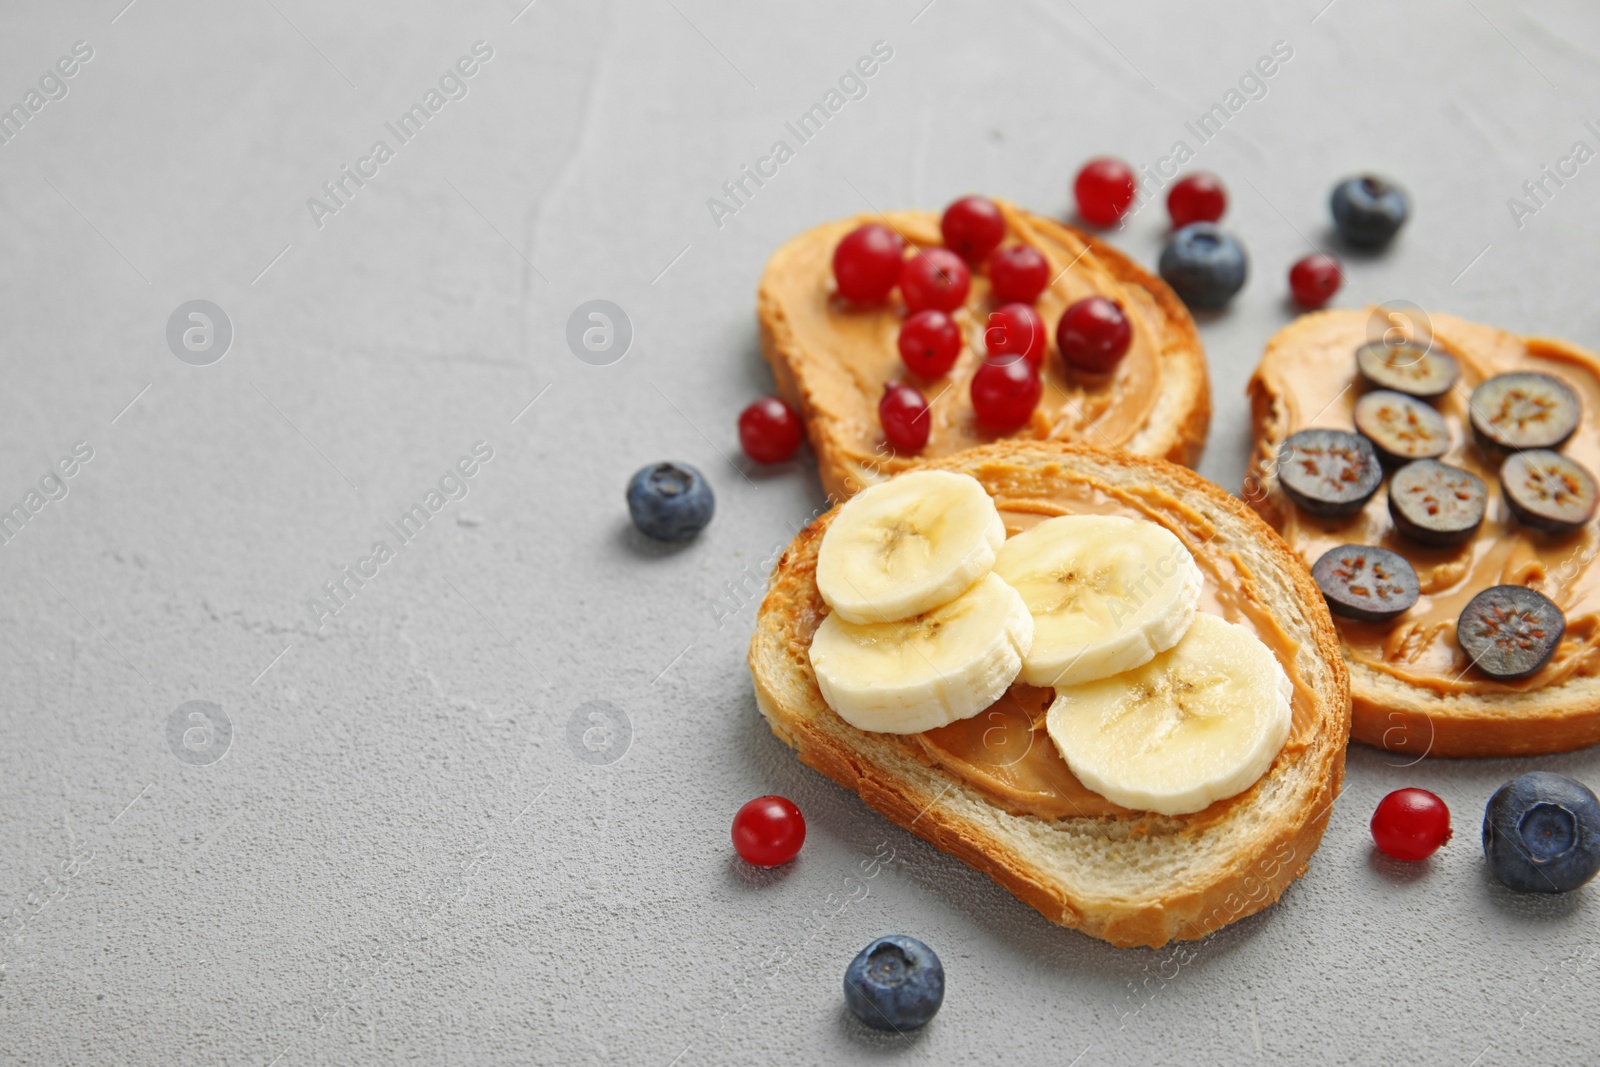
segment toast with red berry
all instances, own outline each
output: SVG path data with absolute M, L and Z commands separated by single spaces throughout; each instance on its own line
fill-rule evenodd
M 841 500 L 918 462 L 1000 439 L 1066 440 L 1194 465 L 1203 450 L 1211 411 L 1204 350 L 1188 310 L 1167 285 L 1106 243 L 1067 225 L 995 201 L 974 197 L 959 202 L 942 216 L 917 210 L 841 220 L 808 230 L 780 247 L 768 261 L 757 296 L 762 349 L 783 398 L 802 416 L 829 497 Z
M 757 706 L 773 730 L 799 757 L 897 824 L 974 867 L 1051 920 L 1119 946 L 1153 946 L 1204 935 L 1272 904 L 1308 868 L 1342 781 L 1349 720 L 1348 679 L 1329 614 L 1306 572 L 1273 531 L 1242 502 L 1176 464 L 1061 441 L 1000 441 L 923 463 L 838 504 L 799 534 L 777 562 L 748 653 Z M 1226 782 L 1212 771 L 1269 711 L 1282 716 L 1255 763 Z M 910 577 L 917 565 L 884 559 L 903 533 L 911 556 L 960 559 L 959 579 L 940 589 Z M 930 683 L 905 701 L 893 688 L 919 678 Z M 1087 620 L 1097 643 L 1070 653 Z M 1133 649 L 1129 638 L 1154 639 L 1167 650 Z M 914 616 L 929 598 L 955 598 Z M 902 577 L 874 586 L 879 572 Z
M 1249 385 L 1256 445 L 1243 494 L 1311 570 L 1332 609 L 1352 681 L 1353 738 L 1412 756 L 1507 756 L 1565 751 L 1600 742 L 1600 523 L 1595 519 L 1596 473 L 1600 471 L 1600 358 L 1566 342 L 1521 336 L 1443 314 L 1391 317 L 1385 309 L 1349 309 L 1304 315 L 1273 336 Z

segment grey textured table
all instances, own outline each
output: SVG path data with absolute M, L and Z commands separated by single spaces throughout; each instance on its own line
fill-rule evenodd
M 1059 928 L 800 765 L 758 719 L 743 659 L 763 567 L 822 501 L 809 461 L 756 471 L 739 459 L 734 414 L 771 383 L 757 355 L 752 294 L 767 253 L 807 225 L 877 207 L 937 206 L 975 189 L 1062 214 L 1072 171 L 1100 151 L 1158 168 L 1180 140 L 1227 182 L 1254 276 L 1231 310 L 1203 323 L 1217 407 L 1202 473 L 1237 488 L 1248 443 L 1243 384 L 1265 338 L 1288 318 L 1287 264 L 1328 239 L 1325 196 L 1336 177 L 1365 166 L 1399 177 L 1416 195 L 1415 219 L 1388 255 L 1350 259 L 1341 306 L 1396 299 L 1599 346 L 1600 173 L 1573 146 L 1600 147 L 1600 16 L 1590 3 L 1311 1 L 1230 5 L 838 0 L 785 7 L 686 0 L 316 4 L 303 0 L 108 0 L 5 13 L 0 43 L 0 105 L 18 104 L 0 148 L 4 372 L 0 400 L 0 504 L 29 511 L 1 548 L 0 1057 L 24 1063 L 904 1063 L 1573 1062 L 1594 1056 L 1598 890 L 1528 900 L 1492 885 L 1475 844 L 1482 805 L 1495 784 L 1534 765 L 1600 781 L 1600 752 L 1522 761 L 1402 761 L 1357 746 L 1322 848 L 1279 906 L 1194 945 L 1121 952 Z M 871 936 L 899 930 L 935 945 L 950 975 L 944 1013 L 910 1039 L 867 1034 L 842 1009 L 842 967 Z M 717 521 L 681 551 L 650 550 L 628 529 L 621 488 L 635 467 L 668 456 L 701 465 L 718 491 Z M 1458 839 L 1415 870 L 1373 858 L 1366 823 L 1378 797 L 1405 783 L 1433 789 L 1453 807 Z M 732 856 L 727 825 L 740 802 L 769 790 L 794 797 L 810 823 L 805 852 L 788 870 L 753 875 Z M 625 358 L 575 358 L 565 339 L 569 315 L 591 298 L 621 306 L 634 332 Z M 837 114 L 802 144 L 786 130 L 881 40 L 893 57 L 842 90 Z M 1158 201 L 1114 239 L 1152 263 L 1166 223 Z M 722 190 L 781 140 L 792 154 L 736 202 Z M 1293 53 L 1266 79 L 1245 78 L 1279 40 Z M 1570 175 L 1533 201 L 1522 188 L 1548 165 Z M 1203 141 L 1187 125 L 1219 103 L 1228 120 Z M 71 478 L 47 476 L 82 441 Z

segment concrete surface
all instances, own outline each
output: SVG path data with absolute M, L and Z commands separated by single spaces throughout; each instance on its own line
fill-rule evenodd
M 1286 320 L 1285 268 L 1328 235 L 1324 200 L 1334 179 L 1364 166 L 1397 176 L 1415 193 L 1416 218 L 1388 255 L 1350 258 L 1342 305 L 1397 299 L 1600 347 L 1594 279 L 1600 164 L 1586 163 L 1538 205 L 1520 187 L 1600 135 L 1600 13 L 1571 2 L 1306 0 L 1221 6 L 955 0 L 757 5 L 688 0 L 316 4 L 303 0 L 106 0 L 6 10 L 0 35 L 0 104 L 45 84 L 23 129 L 0 147 L 4 372 L 0 389 L 0 502 L 39 509 L 0 550 L 0 962 L 0 1056 L 13 1063 L 912 1063 L 1577 1062 L 1594 1056 L 1598 890 L 1527 900 L 1493 886 L 1475 845 L 1482 805 L 1499 781 L 1534 766 L 1600 781 L 1600 755 L 1412 765 L 1357 747 L 1324 846 L 1281 905 L 1193 946 L 1124 953 L 1058 928 L 799 765 L 757 719 L 743 658 L 763 567 L 821 502 L 809 462 L 758 472 L 739 461 L 734 414 L 770 382 L 756 355 L 752 292 L 767 253 L 802 227 L 877 205 L 934 207 L 977 189 L 1060 214 L 1072 171 L 1099 151 L 1154 165 L 1181 139 L 1228 182 L 1254 277 L 1232 309 L 1204 323 L 1217 407 L 1203 473 L 1236 488 L 1247 443 L 1242 385 L 1265 338 Z M 950 990 L 940 1018 L 908 1039 L 867 1034 L 844 1014 L 841 972 L 860 944 L 895 930 L 924 938 L 946 961 Z M 689 547 L 654 551 L 629 533 L 621 489 L 635 467 L 669 456 L 701 465 L 720 494 L 717 521 Z M 1458 839 L 1416 870 L 1373 858 L 1366 823 L 1378 797 L 1405 783 L 1436 790 L 1454 809 Z M 880 40 L 894 53 L 822 129 L 719 226 L 708 204 Z M 727 824 L 740 802 L 772 790 L 802 805 L 811 837 L 791 869 L 753 875 L 732 857 Z M 634 331 L 624 359 L 576 358 L 565 340 L 569 315 L 594 298 L 622 307 Z M 1279 40 L 1293 52 L 1204 144 L 1184 125 L 1220 102 Z M 1152 263 L 1165 230 L 1159 201 L 1115 239 Z M 406 542 L 387 526 L 443 482 L 438 514 Z M 433 89 L 440 106 L 404 143 L 386 129 Z M 370 175 L 335 201 L 321 191 L 349 166 Z M 334 579 L 350 592 L 338 613 L 310 603 Z M 212 301 L 211 328 L 182 311 L 189 300 Z M 83 441 L 71 478 L 45 477 Z

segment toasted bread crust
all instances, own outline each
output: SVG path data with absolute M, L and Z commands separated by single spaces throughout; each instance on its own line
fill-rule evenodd
M 1558 684 L 1524 692 L 1449 694 L 1410 683 L 1349 659 L 1352 706 L 1351 737 L 1363 743 L 1420 758 L 1427 755 L 1449 757 L 1505 757 L 1570 751 L 1600 742 L 1600 678 L 1576 676 Z M 1282 528 L 1290 504 L 1278 487 L 1272 465 L 1280 444 L 1292 431 L 1282 403 L 1258 371 L 1247 384 L 1255 445 L 1242 496 L 1276 529 Z M 1268 340 L 1267 352 L 1294 348 L 1322 315 L 1350 314 L 1343 310 L 1302 315 Z M 1434 316 L 1441 325 L 1455 321 L 1446 316 Z
M 1190 313 L 1170 287 L 1113 246 L 1080 229 L 1024 212 L 1033 226 L 1065 233 L 1082 242 L 1117 281 L 1146 292 L 1159 309 L 1163 323 L 1158 347 L 1163 369 L 1163 388 L 1173 392 L 1170 410 L 1160 425 L 1147 425 L 1124 450 L 1192 467 L 1201 459 L 1207 437 L 1211 412 L 1210 388 L 1203 345 Z M 782 301 L 766 275 L 757 294 L 762 353 L 773 374 L 779 395 L 800 413 L 818 464 L 819 476 L 830 500 L 842 500 L 874 481 L 917 464 L 917 457 L 860 453 L 834 432 L 826 413 L 820 411 L 806 378 L 815 371 L 815 356 L 798 345 Z M 789 244 L 820 239 L 819 228 L 794 237 Z
M 1202 501 L 1213 533 L 1250 558 L 1250 566 L 1285 630 L 1300 644 L 1294 663 L 1317 700 L 1310 743 L 1291 755 L 1288 751 L 1218 824 L 1196 832 L 1183 819 L 1149 815 L 1048 820 L 1005 812 L 957 777 L 906 756 L 905 739 L 855 730 L 826 708 L 816 686 L 802 638 L 826 611 L 813 579 L 817 550 L 836 508 L 801 532 L 779 560 L 759 614 L 749 656 L 758 706 L 776 734 L 808 764 L 860 796 L 888 819 L 976 868 L 1048 918 L 1119 946 L 1160 946 L 1174 939 L 1195 939 L 1276 902 L 1319 844 L 1342 779 L 1349 724 L 1348 680 L 1331 619 L 1308 573 L 1277 536 L 1246 505 L 1178 465 L 1057 442 L 1005 441 L 962 452 L 925 465 L 970 473 L 991 488 L 1045 497 L 1065 472 L 1115 485 L 1156 485 L 1192 503 Z

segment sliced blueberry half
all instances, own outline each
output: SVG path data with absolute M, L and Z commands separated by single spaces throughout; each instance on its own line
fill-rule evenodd
M 1501 585 L 1484 590 L 1472 598 L 1460 614 L 1457 624 L 1457 642 L 1477 669 L 1492 678 L 1503 680 L 1523 678 L 1537 671 L 1550 659 L 1564 634 L 1565 618 L 1558 606 L 1543 594 L 1522 585 Z
M 1492 454 L 1525 449 L 1559 448 L 1576 430 L 1581 414 L 1581 404 L 1576 394 L 1564 381 L 1546 374 L 1531 372 L 1516 372 L 1489 378 L 1474 389 L 1469 402 L 1470 420 L 1479 443 Z
M 1372 443 L 1358 434 L 1332 429 L 1309 429 L 1292 434 L 1279 448 L 1278 478 L 1285 492 L 1298 507 L 1314 516 L 1332 518 L 1348 516 L 1360 510 L 1376 491 L 1382 480 L 1383 472 Z
M 1429 459 L 1416 461 L 1402 467 L 1391 477 L 1388 490 L 1389 511 L 1396 527 L 1405 536 L 1421 544 L 1440 546 L 1457 544 L 1470 538 L 1480 526 L 1486 512 L 1487 490 L 1484 481 L 1468 470 Z
M 1351 544 L 1338 546 L 1324 553 L 1312 566 L 1311 573 L 1333 613 L 1360 621 L 1381 622 L 1392 620 L 1414 606 L 1420 594 L 1415 571 L 1405 558 L 1392 551 L 1376 546 Z
M 1353 419 L 1356 429 L 1372 442 L 1381 461 L 1393 465 L 1420 459 L 1431 459 L 1443 455 L 1450 447 L 1449 429 L 1444 417 L 1429 404 L 1399 392 L 1390 390 L 1375 390 L 1364 395 L 1354 404 Z
M 1500 467 L 1502 492 L 1509 509 L 1525 525 L 1551 533 L 1563 534 L 1577 531 L 1592 518 L 1596 510 L 1597 488 L 1595 479 L 1583 466 L 1558 452 L 1542 449 L 1514 452 Z
M 1459 378 L 1460 369 L 1458 361 L 1447 353 L 1409 341 L 1391 345 L 1381 341 L 1365 344 L 1356 350 L 1357 371 L 1368 384 L 1377 388 L 1392 390 L 1423 399 L 1435 398 L 1448 392 Z

